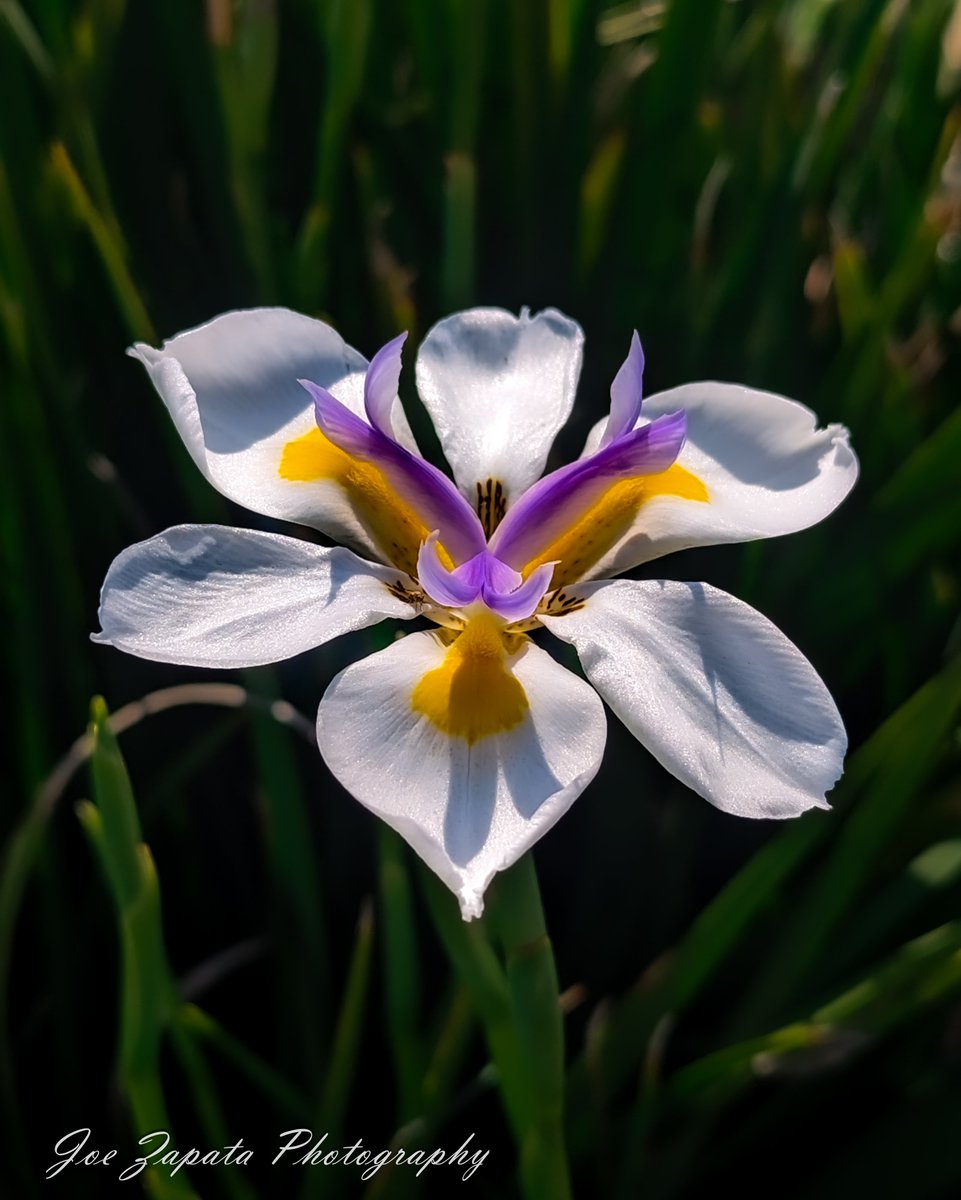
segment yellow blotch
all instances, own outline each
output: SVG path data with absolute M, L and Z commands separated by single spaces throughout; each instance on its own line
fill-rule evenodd
M 438 728 L 449 736 L 461 738 L 471 745 L 485 737 L 511 730 L 523 720 L 529 706 L 523 687 L 506 666 L 507 655 L 519 640 L 505 635 L 495 618 L 487 614 L 479 614 L 471 619 L 447 650 L 443 663 L 423 676 L 414 689 L 411 699 L 412 710 L 425 716 Z
M 703 502 L 709 501 L 708 489 L 696 475 L 676 464 L 660 474 L 627 479 L 616 482 L 567 530 L 523 569 L 525 577 L 544 562 L 558 561 L 552 580 L 552 588 L 562 587 L 581 579 L 630 529 L 641 507 L 655 496 L 667 495 Z
M 392 564 L 416 577 L 417 552 L 430 531 L 410 504 L 396 493 L 384 472 L 376 466 L 353 457 L 332 443 L 317 427 L 285 445 L 279 468 L 280 477 L 293 482 L 333 481 L 343 489 L 357 518 L 375 545 Z M 439 545 L 440 558 L 450 570 L 454 564 L 447 551 Z

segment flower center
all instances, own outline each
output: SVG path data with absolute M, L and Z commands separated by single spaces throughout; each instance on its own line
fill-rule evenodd
M 426 594 L 437 604 L 446 608 L 472 609 L 478 603 L 507 622 L 527 620 L 534 613 L 549 586 L 554 564 L 544 564 L 526 577 L 486 549 L 455 568 L 448 570 L 438 555 L 438 535 L 436 531 L 426 539 L 418 554 L 417 573 L 419 581 Z

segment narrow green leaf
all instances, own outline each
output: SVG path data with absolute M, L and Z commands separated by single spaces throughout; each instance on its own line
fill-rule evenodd
M 267 860 L 272 886 L 273 924 L 283 985 L 279 994 L 286 1009 L 280 1024 L 290 1062 L 297 1064 L 303 1079 L 318 1082 L 330 1032 L 329 991 L 330 967 L 324 903 L 306 797 L 290 744 L 289 733 L 268 717 L 255 714 L 252 720 L 253 742 L 263 794 Z M 246 673 L 262 695 L 278 696 L 277 683 L 269 667 Z
M 363 83 L 373 19 L 370 0 L 331 0 L 325 7 L 324 36 L 327 83 L 317 146 L 311 202 L 300 231 L 297 258 L 298 281 L 307 307 L 312 308 L 326 300 L 330 274 L 328 247 L 338 186 L 343 176 L 348 126 Z
M 961 925 L 955 922 L 908 943 L 894 957 L 833 1000 L 814 1011 L 810 1019 L 730 1047 L 683 1068 L 671 1079 L 669 1090 L 672 1102 L 706 1100 L 715 1088 L 727 1089 L 746 1084 L 761 1075 L 801 1073 L 828 1068 L 862 1047 L 869 1038 L 880 1037 L 924 1008 L 939 1002 L 961 989 Z
M 339 1145 L 350 1100 L 358 1079 L 357 1062 L 363 1040 L 364 1020 L 370 985 L 373 956 L 374 930 L 373 907 L 369 901 L 364 901 L 359 915 L 354 946 L 336 1025 L 324 1089 L 315 1127 L 328 1133 L 331 1146 Z M 304 1200 L 321 1195 L 328 1195 L 341 1181 L 316 1170 L 307 1173 L 301 1194 Z
M 55 179 L 60 182 L 77 218 L 87 229 L 97 249 L 127 328 L 128 335 L 135 339 L 154 341 L 156 337 L 149 315 L 130 271 L 127 250 L 118 233 L 95 206 L 74 165 L 66 146 L 60 141 L 51 148 L 50 165 Z
M 421 886 L 436 930 L 457 977 L 467 990 L 484 1030 L 490 1053 L 499 1076 L 499 1085 L 506 1112 L 517 1137 L 522 1138 L 527 1116 L 527 1086 L 522 1073 L 517 1029 L 513 1026 L 510 992 L 505 972 L 482 928 L 477 922 L 466 922 L 461 918 L 456 901 L 449 891 L 428 868 L 420 866 Z
M 109 728 L 106 704 L 98 697 L 91 704 L 91 770 L 96 806 L 87 802 L 77 806 L 78 817 L 99 858 L 112 891 L 119 921 L 121 970 L 119 1067 L 122 1087 L 131 1106 L 135 1129 L 142 1135 L 157 1129 L 171 1129 L 160 1077 L 160 1046 L 175 1007 L 175 990 L 164 947 L 159 882 L 150 850 L 142 841 L 132 788 L 116 739 Z M 195 1198 L 186 1176 L 151 1167 L 144 1172 L 145 1185 L 155 1200 Z
M 387 1026 L 398 1089 L 398 1117 L 401 1122 L 410 1121 L 420 1109 L 425 1067 L 420 1018 L 422 1003 L 419 984 L 420 970 L 411 887 L 404 846 L 397 834 L 385 825 L 379 830 L 380 866 L 380 905 L 384 963 L 385 995 Z
M 520 861 L 496 878 L 491 889 L 490 922 L 504 948 L 513 1022 L 520 1050 L 521 1088 L 525 1097 L 525 1122 L 521 1143 L 521 1171 L 528 1200 L 561 1200 L 572 1195 L 564 1136 L 564 1052 L 563 1019 L 560 1007 L 558 981 L 552 946 L 547 932 L 532 855 L 528 852 Z

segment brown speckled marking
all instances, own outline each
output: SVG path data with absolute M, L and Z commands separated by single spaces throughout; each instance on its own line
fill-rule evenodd
M 561 589 L 550 595 L 539 611 L 553 617 L 566 615 L 584 608 L 586 604 L 585 600 L 567 590 Z
M 392 583 L 385 583 L 386 590 L 396 598 L 413 606 L 422 606 L 427 603 L 427 598 L 423 591 L 406 586 L 400 579 Z
M 501 482 L 488 478 L 485 484 L 476 483 L 477 499 L 476 507 L 478 516 L 484 528 L 485 535 L 489 539 L 500 523 L 506 511 L 506 500 Z

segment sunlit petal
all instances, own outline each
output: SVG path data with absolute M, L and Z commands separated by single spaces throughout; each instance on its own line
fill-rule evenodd
M 525 638 L 513 652 L 500 656 L 481 635 L 470 652 L 446 645 L 437 634 L 416 633 L 347 668 L 331 683 L 318 713 L 318 741 L 326 763 L 349 792 L 401 834 L 458 897 L 465 917 L 477 917 L 483 909 L 483 894 L 493 875 L 511 865 L 558 820 L 598 771 L 606 735 L 604 709 L 594 690 Z
M 306 480 L 284 476 L 280 469 L 287 446 L 315 430 L 313 404 L 296 380 L 308 377 L 332 392 L 352 413 L 363 415 L 366 360 L 325 323 L 282 308 L 260 308 L 226 313 L 203 325 L 175 335 L 158 350 L 140 342 L 129 350 L 146 368 L 196 464 L 212 484 L 231 499 L 259 513 L 312 526 L 334 538 L 373 551 L 369 537 L 337 478 L 328 475 Z M 399 401 L 391 411 L 391 424 L 399 442 L 411 451 L 417 449 Z
M 842 502 L 856 482 L 859 468 L 845 427 L 833 423 L 818 429 L 816 415 L 803 405 L 784 397 L 730 384 L 704 382 L 685 385 L 644 399 L 642 422 L 682 409 L 687 416 L 687 437 L 674 468 L 686 474 L 678 483 L 689 484 L 646 498 L 622 516 L 617 538 L 591 566 L 591 577 L 605 577 L 686 547 L 753 540 L 794 532 L 820 522 Z M 585 457 L 596 450 L 603 438 L 606 419 L 594 427 L 585 448 Z
M 279 661 L 389 617 L 411 619 L 418 611 L 404 596 L 412 591 L 412 581 L 395 570 L 371 565 L 344 548 L 329 549 L 279 535 L 208 525 L 177 526 L 124 550 L 112 563 L 102 589 L 99 615 L 102 629 L 93 639 L 154 661 L 213 668 L 244 667 Z
M 513 501 L 542 474 L 553 440 L 570 413 L 581 364 L 583 335 L 578 324 L 551 308 L 532 316 L 525 309 L 519 318 L 502 309 L 480 308 L 458 313 L 439 322 L 429 331 L 417 355 L 418 392 L 431 416 L 458 485 L 472 505 L 480 503 L 487 528 L 493 528 L 506 505 Z
M 726 812 L 749 817 L 791 817 L 813 807 L 826 807 L 825 796 L 840 776 L 847 738 L 837 708 L 814 668 L 774 625 L 746 604 L 706 584 L 623 580 L 583 585 L 572 592 L 579 602 L 566 615 L 542 618 L 552 632 L 575 646 L 588 677 L 615 713 L 663 765 L 687 785 Z

